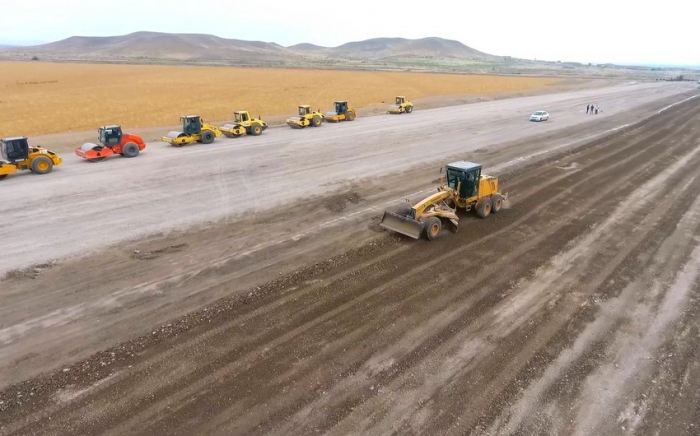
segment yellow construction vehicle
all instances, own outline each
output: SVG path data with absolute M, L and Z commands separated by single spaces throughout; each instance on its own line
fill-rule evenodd
M 259 136 L 268 126 L 265 122 L 260 119 L 252 118 L 247 111 L 236 111 L 234 114 L 234 120 L 233 124 L 226 124 L 220 128 L 221 132 L 228 137 L 238 137 L 244 134 L 255 136 Z
M 324 119 L 324 115 L 320 111 L 313 111 L 309 105 L 300 105 L 298 108 L 298 117 L 292 117 L 286 120 L 287 123 L 290 127 L 299 129 L 306 127 L 310 125 L 314 127 L 322 126 L 321 125 Z
M 346 121 L 352 121 L 356 118 L 357 114 L 356 110 L 350 107 L 346 101 L 335 101 L 335 112 L 328 112 L 324 115 L 325 120 L 333 122 Z
M 58 155 L 51 151 L 39 146 L 34 147 L 30 147 L 26 137 L 15 137 L 0 140 L 0 156 L 3 158 L 0 161 L 0 181 L 19 170 L 30 170 L 37 174 L 46 174 L 52 171 L 53 167 L 61 164 L 62 160 Z
M 413 104 L 409 101 L 403 96 L 397 96 L 395 99 L 395 105 L 389 106 L 387 113 L 394 114 L 411 113 L 413 110 Z
M 199 115 L 189 115 L 181 117 L 183 127 L 182 132 L 172 131 L 160 139 L 165 142 L 177 147 L 188 145 L 195 142 L 210 144 L 214 142 L 215 138 L 221 135 L 221 130 L 217 127 L 204 122 Z
M 457 209 L 475 210 L 477 215 L 482 218 L 486 218 L 492 213 L 498 213 L 502 208 L 508 196 L 500 194 L 498 178 L 481 174 L 482 166 L 476 163 L 464 161 L 457 161 L 447 165 L 445 173 L 441 178 L 438 191 L 419 202 L 399 212 L 385 211 L 380 227 L 417 239 L 423 234 L 429 240 L 434 240 L 442 229 L 443 225 L 448 225 L 455 233 L 458 227 Z

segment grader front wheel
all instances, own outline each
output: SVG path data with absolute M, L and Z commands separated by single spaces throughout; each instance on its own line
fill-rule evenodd
M 432 217 L 425 221 L 425 235 L 428 240 L 431 241 L 435 240 L 439 234 L 442 228 L 442 223 L 440 219 L 436 217 Z

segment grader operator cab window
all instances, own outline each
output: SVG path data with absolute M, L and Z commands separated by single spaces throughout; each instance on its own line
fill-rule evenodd
M 403 97 L 396 97 L 396 104 L 398 105 L 403 104 Z
M 100 129 L 100 135 L 99 139 L 102 144 L 107 145 L 111 145 L 120 144 L 121 140 L 122 133 L 120 128 L 116 127 L 110 127 L 108 128 Z
M 301 106 L 299 108 L 299 114 L 300 116 L 304 116 L 308 114 L 310 112 L 310 108 Z
M 3 140 L 1 144 L 2 146 L 2 157 L 9 162 L 21 161 L 28 159 L 29 151 L 28 143 L 26 138 L 12 138 Z
M 183 132 L 188 135 L 196 134 L 201 132 L 201 121 L 199 117 L 183 117 Z
M 336 113 L 339 114 L 343 114 L 347 112 L 347 102 L 343 102 L 337 102 L 335 103 L 336 107 Z
M 452 168 L 447 168 L 447 183 L 450 188 L 457 189 L 458 184 L 461 182 L 460 189 L 460 198 L 468 198 L 476 196 L 478 188 L 477 183 L 480 176 L 480 168 L 465 171 Z

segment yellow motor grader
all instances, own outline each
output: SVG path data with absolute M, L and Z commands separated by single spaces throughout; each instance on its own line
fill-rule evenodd
M 11 137 L 13 138 L 0 139 L 0 180 L 20 170 L 30 170 L 36 174 L 47 174 L 51 172 L 54 166 L 60 165 L 63 161 L 56 153 L 42 147 L 36 146 L 29 146 L 27 137 Z
M 238 137 L 244 134 L 255 136 L 259 136 L 269 125 L 260 119 L 252 118 L 247 111 L 236 111 L 234 114 L 234 122 L 231 124 L 226 124 L 219 128 L 224 135 L 231 138 Z
M 324 119 L 324 115 L 320 112 L 320 108 L 318 111 L 313 111 L 309 105 L 300 105 L 298 108 L 298 117 L 291 117 L 285 121 L 290 127 L 298 129 L 308 127 L 306 126 L 320 127 Z
M 160 139 L 165 142 L 177 147 L 181 147 L 196 142 L 207 144 L 211 144 L 215 139 L 221 135 L 221 130 L 217 127 L 204 122 L 199 115 L 189 115 L 181 117 L 183 128 L 183 132 L 172 131 Z
M 463 209 L 467 211 L 474 210 L 479 217 L 486 218 L 492 213 L 498 213 L 502 208 L 507 196 L 499 193 L 499 178 L 481 174 L 482 166 L 476 163 L 465 161 L 457 161 L 447 165 L 445 173 L 442 177 L 438 191 L 419 202 L 399 212 L 385 211 L 380 227 L 417 239 L 423 234 L 430 241 L 434 240 L 445 225 L 451 228 L 455 233 L 458 229 L 459 219 L 457 215 L 457 209 Z
M 413 104 L 407 100 L 405 96 L 397 96 L 395 99 L 395 104 L 390 106 L 387 111 L 387 113 L 394 114 L 412 113 L 413 109 Z

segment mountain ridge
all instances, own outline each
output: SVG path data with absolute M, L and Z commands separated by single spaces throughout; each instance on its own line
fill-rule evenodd
M 93 36 L 74 36 L 58 41 L 46 44 L 24 47 L 11 47 L 17 52 L 69 57 L 102 58 L 113 56 L 124 58 L 139 58 L 148 57 L 187 61 L 194 61 L 204 59 L 240 60 L 257 59 L 278 60 L 302 56 L 319 55 L 336 58 L 379 60 L 402 58 L 449 58 L 482 59 L 497 58 L 492 55 L 478 51 L 457 41 L 434 37 L 417 39 L 395 38 L 375 38 L 359 41 L 353 41 L 334 47 L 325 47 L 309 43 L 301 43 L 285 47 L 273 42 L 253 41 L 234 39 L 228 39 L 213 35 L 193 33 L 168 33 L 141 31 L 125 35 L 97 37 Z

